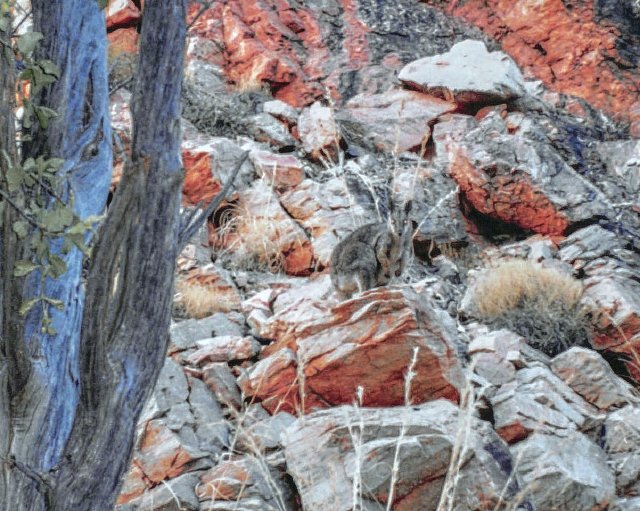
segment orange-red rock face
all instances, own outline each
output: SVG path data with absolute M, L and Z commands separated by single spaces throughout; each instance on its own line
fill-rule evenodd
M 616 40 L 619 34 L 616 27 L 595 21 L 594 16 L 593 2 L 585 0 L 566 2 L 559 0 L 470 0 L 449 2 L 446 11 L 478 27 L 501 43 L 504 50 L 512 56 L 521 68 L 541 80 L 552 90 L 580 97 L 616 118 L 634 121 L 640 121 L 640 113 L 631 113 L 632 108 L 638 109 L 640 90 L 640 75 L 616 51 Z M 441 2 L 427 1 L 431 5 Z

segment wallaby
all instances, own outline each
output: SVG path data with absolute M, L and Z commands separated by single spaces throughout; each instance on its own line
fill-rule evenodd
M 331 258 L 331 279 L 334 287 L 343 298 L 350 298 L 355 292 L 362 292 L 377 286 L 387 285 L 395 277 L 400 277 L 411 257 L 412 243 L 412 225 L 409 216 L 413 203 L 409 200 L 398 210 L 392 202 L 388 222 L 371 223 L 358 228 L 338 243 L 334 249 Z

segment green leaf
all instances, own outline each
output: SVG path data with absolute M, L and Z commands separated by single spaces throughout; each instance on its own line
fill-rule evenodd
M 42 299 L 39 297 L 36 298 L 32 299 L 22 303 L 22 304 L 19 310 L 19 314 L 24 316 L 25 315 Z
M 74 215 L 70 207 L 66 206 L 59 207 L 54 205 L 54 209 L 47 211 L 42 217 L 42 224 L 48 231 L 56 233 L 60 232 L 70 225 L 71 225 L 74 219 Z
M 37 62 L 38 66 L 42 69 L 44 73 L 55 76 L 58 79 L 60 75 L 60 71 L 56 64 L 49 60 L 41 60 Z
M 24 173 L 21 168 L 17 167 L 10 167 L 6 173 L 6 177 L 8 190 L 12 193 L 17 191 L 22 185 L 24 181 Z
M 24 55 L 28 55 L 32 53 L 37 45 L 39 41 L 43 39 L 43 35 L 38 32 L 28 32 L 19 37 L 17 45 L 20 52 Z
M 67 265 L 63 259 L 53 254 L 49 254 L 49 259 L 50 267 L 53 278 L 58 278 L 62 275 L 67 272 Z
M 103 9 L 107 6 L 108 2 L 108 0 L 97 0 L 99 8 L 102 9 Z
M 9 32 L 10 26 L 10 21 L 8 18 L 2 17 L 0 19 L 0 31 L 4 32 L 5 33 Z
M 18 220 L 14 222 L 12 227 L 18 238 L 23 239 L 27 236 L 28 231 L 28 227 L 29 223 L 24 220 Z
M 41 106 L 35 106 L 34 109 L 39 123 L 41 128 L 46 129 L 49 123 L 50 119 L 57 117 L 57 113 L 53 110 L 49 108 Z
M 22 260 L 24 261 L 17 261 L 15 265 L 14 272 L 14 277 L 22 277 L 30 273 L 40 267 L 40 266 L 30 261 Z
M 64 159 L 60 158 L 51 158 L 47 160 L 46 161 L 46 166 L 48 170 L 51 170 L 56 171 L 60 168 L 61 168 L 65 161 Z

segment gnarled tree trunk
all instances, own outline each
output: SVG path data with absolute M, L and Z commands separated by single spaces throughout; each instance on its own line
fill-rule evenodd
M 67 258 L 68 273 L 47 283 L 46 295 L 63 300 L 65 308 L 53 315 L 55 336 L 42 335 L 38 315 L 3 317 L 0 345 L 0 426 L 9 432 L 0 442 L 0 457 L 3 461 L 0 483 L 0 509 L 23 511 L 100 511 L 112 508 L 131 455 L 135 426 L 142 408 L 162 366 L 168 339 L 175 260 L 177 255 L 180 224 L 179 209 L 182 172 L 179 151 L 182 60 L 185 31 L 186 0 L 146 0 L 140 46 L 140 61 L 133 101 L 134 131 L 131 157 L 93 251 L 85 292 L 81 277 L 82 255 L 74 250 Z M 42 99 L 42 103 L 58 112 L 59 118 L 26 149 L 31 154 L 46 154 L 66 159 L 62 171 L 67 177 L 76 212 L 82 218 L 103 211 L 111 174 L 111 160 L 106 61 L 106 33 L 103 16 L 95 0 L 33 0 L 35 29 L 45 34 L 41 54 L 61 67 L 61 77 Z M 2 297 L 16 302 L 36 293 L 27 280 L 19 296 Z M 20 364 L 5 355 L 10 351 L 22 355 Z M 2 274 L 2 283 L 14 282 L 10 275 Z

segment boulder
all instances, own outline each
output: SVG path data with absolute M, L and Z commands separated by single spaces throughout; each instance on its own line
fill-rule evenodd
M 512 455 L 515 461 L 514 469 L 520 480 L 527 497 L 536 510 L 583 511 L 606 510 L 615 498 L 615 480 L 604 453 L 599 447 L 580 432 L 573 431 L 563 438 L 538 432 L 512 447 Z
M 351 99 L 337 112 L 336 117 L 352 137 L 357 136 L 359 140 L 368 141 L 371 146 L 380 151 L 398 154 L 415 148 L 421 155 L 424 151 L 431 132 L 430 126 L 440 115 L 454 110 L 457 105 L 431 96 L 412 91 L 397 89 L 378 94 L 361 94 Z
M 304 109 L 300 115 L 298 121 L 298 134 L 305 152 L 315 159 L 329 161 L 335 161 L 339 149 L 340 135 L 334 116 L 334 112 L 332 108 L 325 106 L 318 102 L 314 102 L 310 107 Z
M 444 505 L 449 500 L 454 509 L 493 509 L 503 497 L 508 500 L 514 496 L 517 487 L 509 477 L 511 460 L 506 444 L 499 439 L 489 424 L 459 411 L 456 406 L 446 400 L 438 400 L 418 406 L 374 409 L 343 406 L 316 412 L 299 419 L 283 435 L 287 466 L 299 492 L 305 511 L 350 511 L 357 507 L 363 509 L 384 509 L 391 497 L 393 503 L 388 508 L 400 511 L 437 509 L 445 487 Z M 446 480 L 449 469 L 454 471 L 450 476 L 456 482 Z
M 454 45 L 448 53 L 423 58 L 412 62 L 403 68 L 398 76 L 401 81 L 410 86 L 431 94 L 438 95 L 448 100 L 454 100 L 457 104 L 480 103 L 499 103 L 520 97 L 525 93 L 524 80 L 520 70 L 509 56 L 499 51 L 489 52 L 482 41 L 466 40 Z
M 362 391 L 364 406 L 393 406 L 405 403 L 405 384 L 410 386 L 409 400 L 414 404 L 442 397 L 457 402 L 463 379 L 456 346 L 458 341 L 455 326 L 449 315 L 433 307 L 427 298 L 408 288 L 383 287 L 368 291 L 350 300 L 337 303 L 305 297 L 286 305 L 258 328 L 260 336 L 275 341 L 263 351 L 262 359 L 239 378 L 239 383 L 245 395 L 258 399 L 270 411 L 307 412 L 314 409 L 349 403 Z M 406 374 L 410 365 L 415 366 L 413 377 L 408 384 Z

